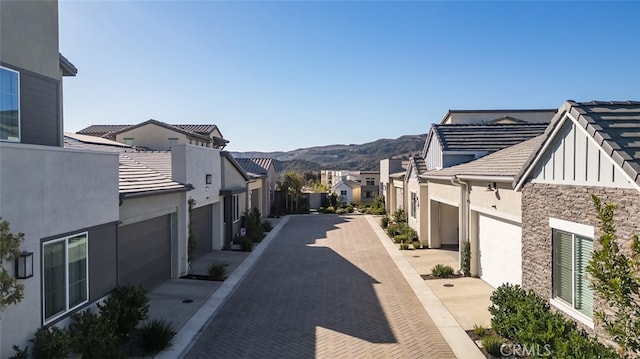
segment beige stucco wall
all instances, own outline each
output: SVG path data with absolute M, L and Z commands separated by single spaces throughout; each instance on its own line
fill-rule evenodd
M 455 206 L 459 206 L 460 200 L 460 190 L 458 186 L 453 184 L 449 181 L 439 181 L 429 180 L 429 200 L 433 201 L 437 201 L 451 205 Z
M 471 183 L 470 200 L 471 210 L 491 215 L 497 217 L 520 223 L 521 221 L 521 192 L 514 191 L 511 183 L 496 183 L 497 191 L 491 191 L 487 190 L 487 181 L 476 181 Z
M 224 156 L 221 161 L 222 163 L 222 178 L 221 189 L 234 189 L 242 187 L 247 187 L 247 182 L 245 179 L 235 166 L 231 163 L 229 159 Z
M 199 139 L 191 138 L 182 133 L 165 128 L 152 123 L 151 123 L 125 131 L 116 135 L 116 141 L 118 142 L 125 143 L 125 138 L 133 138 L 133 146 L 143 146 L 158 151 L 165 151 L 170 150 L 169 142 L 169 138 L 176 138 L 179 145 L 180 144 L 186 144 L 201 145 L 207 147 L 206 141 Z
M 428 185 L 425 183 L 420 184 L 417 179 L 410 179 L 407 184 L 407 189 L 405 193 L 406 201 L 406 210 L 409 226 L 416 231 L 421 242 L 428 243 L 429 231 L 429 217 L 428 194 Z M 415 218 L 411 217 L 411 192 L 416 193 L 417 198 L 417 202 Z

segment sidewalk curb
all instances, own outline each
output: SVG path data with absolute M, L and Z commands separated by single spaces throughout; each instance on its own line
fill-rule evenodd
M 408 283 L 441 334 L 456 356 L 457 358 L 472 359 L 486 359 L 480 350 L 471 339 L 449 311 L 438 298 L 406 259 L 399 251 L 379 225 L 372 215 L 366 215 L 367 221 Z
M 252 269 L 267 248 L 289 220 L 290 216 L 285 216 L 260 243 L 251 253 L 236 269 L 210 297 L 179 331 L 175 337 L 173 346 L 170 350 L 164 351 L 154 357 L 158 359 L 166 359 L 183 358 L 201 335 L 204 330 L 215 317 L 219 311 L 229 298 L 239 286 L 243 280 Z

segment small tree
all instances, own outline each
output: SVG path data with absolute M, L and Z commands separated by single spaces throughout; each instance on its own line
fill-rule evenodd
M 12 264 L 20 254 L 19 248 L 24 239 L 24 233 L 19 233 L 15 234 L 10 232 L 10 225 L 8 221 L 0 219 L 0 312 L 4 311 L 6 306 L 18 303 L 23 299 L 24 293 L 24 288 L 23 284 L 17 282 L 17 279 L 6 270 L 6 264 Z
M 626 356 L 633 357 L 640 354 L 640 242 L 637 234 L 633 236 L 630 243 L 631 255 L 621 253 L 617 240 L 614 216 L 617 205 L 609 203 L 602 204 L 600 199 L 596 195 L 591 195 L 596 210 L 600 229 L 599 248 L 593 252 L 592 258 L 586 269 L 591 278 L 591 286 L 612 311 L 609 315 L 602 309 L 595 311 L 595 318 L 602 323 L 605 330 L 620 347 Z

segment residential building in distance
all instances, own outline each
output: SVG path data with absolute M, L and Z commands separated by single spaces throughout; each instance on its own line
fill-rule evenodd
M 268 216 L 274 199 L 276 183 L 276 171 L 272 158 L 236 158 L 236 160 L 248 175 L 251 179 L 249 183 L 249 208 L 258 208 L 263 216 Z

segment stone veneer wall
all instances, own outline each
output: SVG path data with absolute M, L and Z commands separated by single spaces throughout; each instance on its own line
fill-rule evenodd
M 630 239 L 633 234 L 640 234 L 640 191 L 629 189 L 528 183 L 524 187 L 522 191 L 522 244 L 523 288 L 532 289 L 545 298 L 551 298 L 552 292 L 552 233 L 549 224 L 549 217 L 595 226 L 594 247 L 598 246 L 597 238 L 599 234 L 595 209 L 590 194 L 598 195 L 603 202 L 615 203 L 618 207 L 615 217 L 615 221 L 620 248 L 628 252 Z M 594 303 L 595 309 L 601 308 L 602 303 L 596 299 Z M 596 333 L 603 334 L 602 328 L 596 328 Z

